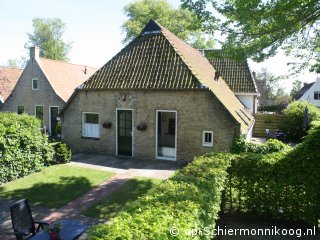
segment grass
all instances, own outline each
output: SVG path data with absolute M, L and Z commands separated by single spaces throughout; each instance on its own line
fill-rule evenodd
M 3 198 L 20 199 L 25 198 L 29 199 L 32 204 L 39 204 L 51 208 L 57 208 L 65 205 L 69 202 L 79 197 L 91 189 L 114 175 L 113 173 L 85 168 L 65 165 L 55 165 L 46 168 L 40 172 L 34 173 L 27 176 L 0 186 L 0 197 Z
M 124 183 L 120 188 L 116 190 L 110 195 L 99 202 L 81 214 L 92 217 L 103 219 L 109 219 L 116 216 L 120 211 L 124 211 L 132 202 L 136 200 L 140 197 L 148 192 L 153 187 L 162 181 L 158 179 L 142 178 L 133 178 Z

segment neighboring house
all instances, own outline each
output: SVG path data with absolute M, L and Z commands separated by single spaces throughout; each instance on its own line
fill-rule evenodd
M 0 110 L 2 106 L 2 105 L 6 100 L 13 90 L 17 82 L 21 75 L 23 70 L 18 68 L 1 67 L 0 65 Z
M 243 106 L 221 77 L 217 76 L 216 71 L 200 52 L 181 40 L 172 33 L 151 20 L 138 36 L 77 89 L 62 112 L 62 138 L 73 150 L 78 152 L 82 151 L 100 153 L 107 155 L 125 156 L 143 160 L 156 160 L 191 161 L 194 156 L 208 152 L 217 151 L 228 151 L 235 136 L 250 134 L 253 119 L 245 110 Z
M 304 85 L 299 91 L 294 98 L 295 100 L 300 101 L 308 101 L 318 107 L 320 107 L 320 77 L 317 77 L 316 81 L 311 83 L 304 83 Z
M 236 96 L 245 107 L 247 112 L 253 115 L 257 112 L 259 93 L 252 75 L 251 74 L 248 64 L 246 60 L 242 61 L 237 61 L 232 59 L 227 55 L 220 50 L 201 50 L 211 64 L 221 76 L 225 81 Z
M 51 60 L 39 57 L 39 47 L 32 47 L 30 50 L 30 58 L 17 83 L 14 89 L 3 105 L 1 111 L 7 111 L 20 113 L 24 112 L 33 115 L 42 120 L 42 124 L 52 137 L 56 135 L 56 127 L 58 114 L 74 91 L 74 89 L 90 77 L 97 69 L 93 68 L 69 63 L 61 61 Z

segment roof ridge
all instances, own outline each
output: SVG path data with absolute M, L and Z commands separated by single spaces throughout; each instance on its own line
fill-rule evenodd
M 39 59 L 42 60 L 50 61 L 55 62 L 66 64 L 74 65 L 77 66 L 88 67 L 96 69 L 100 69 L 98 68 L 86 65 L 78 64 L 65 61 L 60 60 L 56 60 L 45 58 L 40 57 Z

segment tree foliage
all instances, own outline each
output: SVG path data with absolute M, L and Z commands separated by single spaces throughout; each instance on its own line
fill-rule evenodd
M 279 48 L 284 49 L 286 54 L 296 56 L 300 61 L 295 63 L 294 70 L 298 71 L 305 67 L 312 71 L 320 72 L 320 5 L 318 0 L 235 0 L 231 1 L 205 0 L 181 0 L 183 7 L 188 9 L 195 13 L 201 21 L 203 29 L 211 32 L 220 31 L 227 36 L 223 47 L 237 58 L 246 57 L 250 57 L 257 61 L 262 61 L 269 57 L 274 56 Z
M 62 39 L 66 26 L 66 25 L 61 19 L 57 18 L 50 18 L 46 19 L 42 18 L 34 18 L 33 21 L 33 33 L 27 33 L 29 39 L 27 43 L 25 44 L 25 48 L 28 49 L 32 46 L 36 46 L 40 47 L 40 56 L 49 59 L 67 61 L 68 59 L 68 54 L 71 50 L 72 44 L 66 42 Z
M 144 26 L 151 18 L 175 34 L 180 38 L 186 41 L 197 48 L 212 48 L 215 42 L 211 39 L 207 39 L 206 35 L 200 31 L 201 23 L 196 16 L 190 10 L 179 8 L 175 9 L 169 4 L 167 0 L 140 0 L 128 4 L 124 8 L 124 13 L 129 19 L 122 24 L 122 29 L 125 34 L 124 43 L 127 43 L 140 34 L 141 31 Z
M 289 94 L 286 94 L 282 86 L 280 85 L 281 77 L 277 76 L 270 72 L 265 68 L 262 68 L 260 72 L 257 72 L 256 76 L 257 80 L 261 84 L 268 95 L 268 98 L 274 100 L 276 104 L 280 105 L 284 105 L 288 104 L 290 99 L 288 95 Z
M 291 88 L 290 95 L 293 99 L 295 96 L 299 91 L 302 87 L 302 81 L 298 80 L 295 80 L 293 83 L 292 90 Z

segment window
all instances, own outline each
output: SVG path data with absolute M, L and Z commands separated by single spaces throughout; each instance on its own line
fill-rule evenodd
M 24 106 L 20 105 L 18 105 L 17 108 L 17 113 L 19 114 L 23 114 L 24 112 Z
M 32 79 L 32 90 L 38 90 L 38 80 L 39 79 L 36 78 Z
M 43 106 L 38 106 L 40 105 L 36 106 L 35 107 L 35 114 L 36 118 L 40 120 L 41 122 L 41 127 L 43 127 Z
M 213 132 L 211 131 L 203 131 L 203 141 L 202 145 L 204 146 L 211 147 L 213 146 Z
M 314 94 L 314 99 L 316 100 L 320 100 L 320 91 L 315 91 Z
M 100 129 L 99 118 L 99 114 L 97 113 L 83 113 L 83 134 L 82 132 L 83 137 L 100 138 Z

